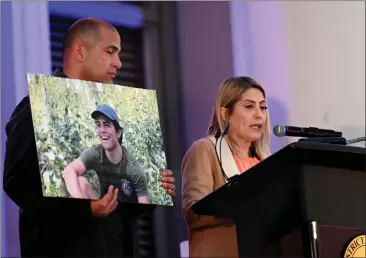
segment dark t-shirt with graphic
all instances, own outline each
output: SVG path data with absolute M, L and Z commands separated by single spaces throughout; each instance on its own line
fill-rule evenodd
M 123 154 L 123 158 L 119 163 L 113 164 L 107 157 L 103 146 L 101 145 L 95 145 L 83 151 L 79 158 L 83 163 L 87 170 L 94 170 L 99 178 L 100 188 L 100 197 L 104 196 L 108 190 L 110 184 L 119 189 L 119 201 L 123 201 L 138 202 L 137 197 L 148 196 L 147 181 L 145 174 L 137 160 L 122 146 Z

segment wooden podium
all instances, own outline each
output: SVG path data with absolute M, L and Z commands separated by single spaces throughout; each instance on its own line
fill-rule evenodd
M 298 142 L 290 144 L 243 174 L 234 177 L 226 184 L 198 202 L 193 206 L 193 210 L 196 214 L 232 218 L 235 222 L 237 229 L 238 248 L 240 257 L 266 256 L 285 257 L 344 257 L 347 245 L 357 236 L 366 234 L 366 149 L 341 145 Z

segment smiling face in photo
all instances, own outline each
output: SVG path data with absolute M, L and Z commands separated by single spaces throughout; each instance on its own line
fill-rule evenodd
M 110 119 L 103 115 L 99 115 L 95 120 L 97 132 L 100 139 L 102 145 L 103 145 L 104 149 L 110 151 L 114 149 L 119 145 L 119 141 L 118 140 L 121 135 L 121 131 L 116 129 L 113 123 Z

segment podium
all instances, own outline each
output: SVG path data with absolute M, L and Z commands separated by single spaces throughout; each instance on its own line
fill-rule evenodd
M 339 145 L 302 142 L 290 144 L 244 173 L 233 177 L 224 185 L 195 204 L 192 208 L 196 214 L 228 218 L 232 218 L 236 225 L 239 257 L 267 256 L 284 257 L 344 257 L 348 245 L 355 237 L 366 234 L 366 148 Z

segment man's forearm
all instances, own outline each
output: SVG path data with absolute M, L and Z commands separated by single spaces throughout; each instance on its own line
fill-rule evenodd
M 78 177 L 77 173 L 71 168 L 67 167 L 64 171 L 64 178 L 67 190 L 71 196 L 71 197 L 76 198 L 83 198 L 83 195 L 79 184 Z

